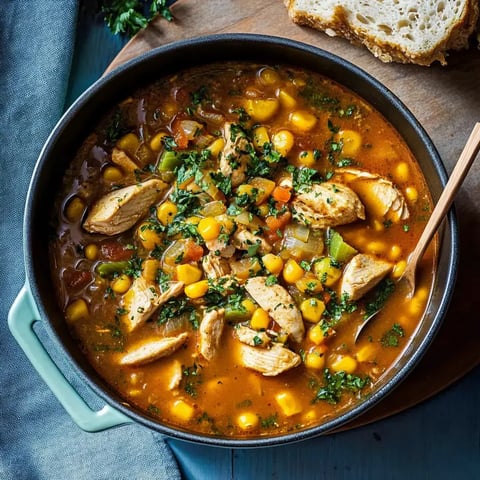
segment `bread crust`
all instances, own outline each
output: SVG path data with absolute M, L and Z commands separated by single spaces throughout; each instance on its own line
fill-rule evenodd
M 335 6 L 331 18 L 324 19 L 307 11 L 296 9 L 296 0 L 284 0 L 290 19 L 295 23 L 323 31 L 331 36 L 339 36 L 345 38 L 355 45 L 364 45 L 376 57 L 384 62 L 412 63 L 425 66 L 429 66 L 437 60 L 442 66 L 447 64 L 446 58 L 448 51 L 467 49 L 469 45 L 469 39 L 476 27 L 479 16 L 479 0 L 467 0 L 461 17 L 447 29 L 447 34 L 429 49 L 418 51 L 410 51 L 398 43 L 382 40 L 367 27 L 356 27 L 349 19 L 349 12 L 341 5 Z

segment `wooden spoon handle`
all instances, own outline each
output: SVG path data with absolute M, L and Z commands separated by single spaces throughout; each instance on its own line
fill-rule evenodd
M 461 185 L 480 149 L 480 122 L 475 125 L 465 146 L 440 197 L 414 250 L 409 258 L 407 268 L 413 274 L 419 260 L 420 260 L 438 228 L 445 217 Z M 408 277 L 406 269 L 403 277 Z

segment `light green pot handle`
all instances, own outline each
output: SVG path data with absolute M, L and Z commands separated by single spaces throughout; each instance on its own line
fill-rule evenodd
M 29 288 L 26 284 L 19 293 L 9 311 L 8 322 L 10 330 L 31 363 L 77 425 L 82 429 L 89 432 L 95 432 L 132 422 L 133 420 L 107 404 L 99 411 L 93 411 L 71 385 L 49 355 L 32 327 L 40 319 L 40 315 L 31 295 Z

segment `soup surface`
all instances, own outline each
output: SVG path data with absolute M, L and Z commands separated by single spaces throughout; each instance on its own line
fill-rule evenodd
M 161 422 L 187 430 L 226 437 L 274 435 L 318 425 L 366 398 L 401 354 L 422 318 L 433 279 L 434 248 L 424 257 L 416 293 L 410 300 L 397 281 L 431 211 L 431 199 L 418 165 L 402 139 L 376 110 L 345 88 L 317 74 L 294 67 L 227 63 L 199 67 L 166 77 L 133 93 L 104 117 L 83 142 L 67 172 L 55 208 L 50 256 L 53 277 L 66 321 L 93 366 L 123 398 Z M 382 309 L 356 342 L 354 337 L 363 320 L 377 309 Z

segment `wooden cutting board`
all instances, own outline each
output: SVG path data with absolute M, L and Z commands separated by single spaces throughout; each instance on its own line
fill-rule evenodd
M 450 54 L 447 68 L 436 64 L 430 67 L 382 63 L 362 47 L 354 46 L 342 39 L 329 37 L 321 32 L 294 24 L 289 18 L 281 0 L 203 0 L 178 0 L 171 8 L 175 21 L 170 23 L 161 17 L 134 37 L 111 63 L 107 72 L 127 61 L 153 48 L 175 41 L 209 34 L 240 32 L 281 36 L 310 44 L 335 54 L 355 64 L 377 78 L 404 102 L 424 127 L 436 146 L 449 172 L 453 167 L 474 124 L 480 120 L 480 51 L 473 44 L 469 51 Z M 445 322 L 430 348 L 412 374 L 396 389 L 395 393 L 346 427 L 351 428 L 386 417 L 423 401 L 450 385 L 480 363 L 480 160 L 474 165 L 455 203 L 460 224 L 461 252 L 459 274 L 454 296 Z

